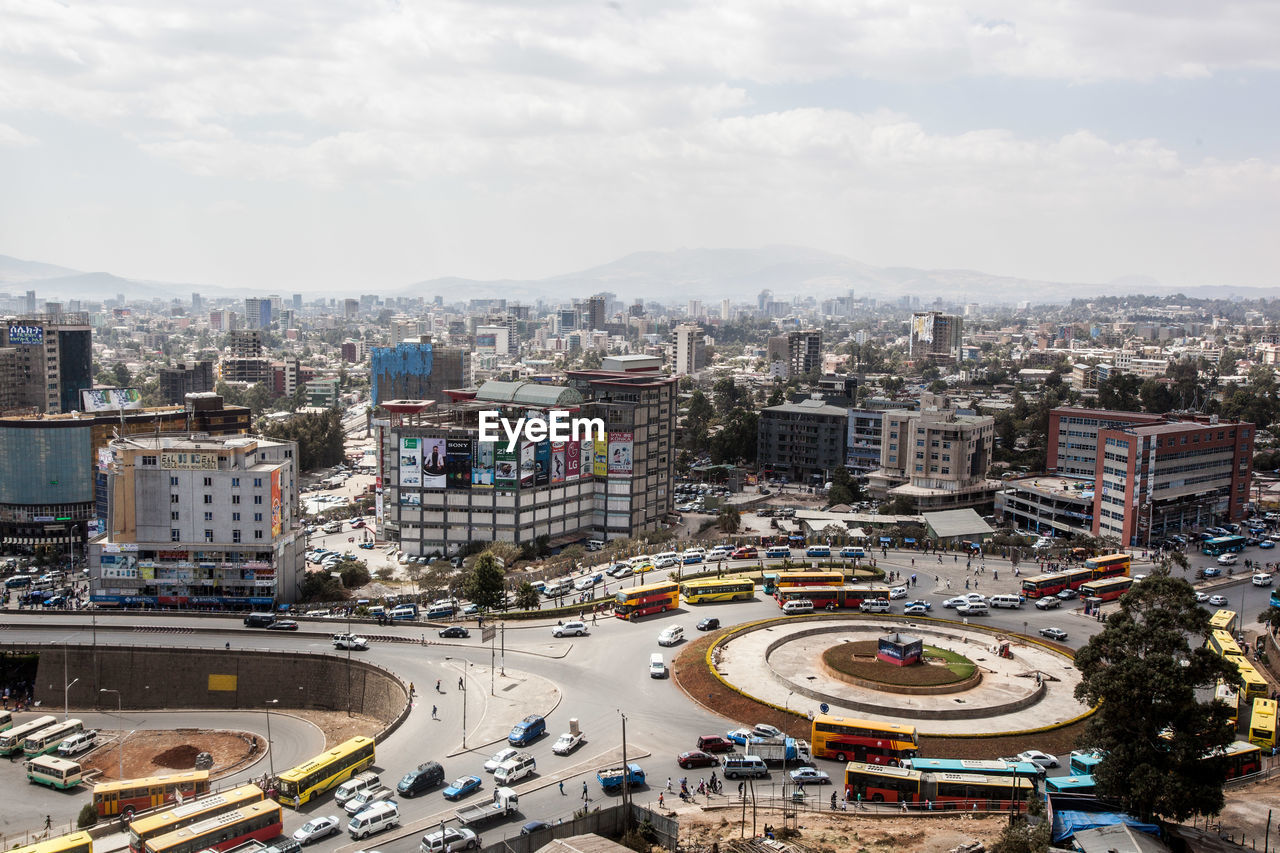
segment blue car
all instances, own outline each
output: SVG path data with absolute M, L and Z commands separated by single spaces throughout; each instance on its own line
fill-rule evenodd
M 482 781 L 479 776 L 470 775 L 459 778 L 443 791 L 445 799 L 455 800 L 470 794 L 480 789 Z
M 914 605 L 922 605 L 927 610 L 931 610 L 932 606 L 931 602 L 924 600 L 913 600 L 905 603 L 904 607 L 908 607 Z
M 751 728 L 739 728 L 726 733 L 727 739 L 740 746 L 745 746 L 750 739 L 755 735 Z
M 1268 539 L 1261 541 L 1258 546 L 1261 549 L 1272 549 L 1276 547 L 1276 543 Z
M 1222 570 L 1215 567 L 1208 567 L 1203 570 L 1203 576 L 1207 578 L 1218 577 L 1222 575 Z

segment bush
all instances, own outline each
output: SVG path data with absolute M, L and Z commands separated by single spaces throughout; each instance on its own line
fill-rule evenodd
M 79 813 L 77 820 L 77 828 L 84 829 L 93 826 L 97 823 L 98 817 L 96 809 L 92 803 L 85 803 Z

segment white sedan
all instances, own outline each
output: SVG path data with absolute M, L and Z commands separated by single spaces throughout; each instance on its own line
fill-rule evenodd
M 905 599 L 908 595 L 908 590 L 906 586 L 892 587 L 889 596 L 890 600 Z
M 561 735 L 552 747 L 552 752 L 557 755 L 568 755 L 581 745 L 586 740 L 581 732 L 577 733 L 566 732 Z
M 314 817 L 293 833 L 293 839 L 305 845 L 321 840 L 340 831 L 341 825 L 338 817 L 332 816 Z
M 962 606 L 966 606 L 969 602 L 967 598 L 961 597 L 955 597 L 947 600 L 942 605 L 946 608 L 957 608 Z
M 518 750 L 514 748 L 504 748 L 492 756 L 483 766 L 486 772 L 494 772 L 503 763 L 513 758 L 518 754 Z
M 1042 769 L 1055 768 L 1059 766 L 1058 760 L 1053 756 L 1038 750 L 1031 749 L 1020 753 L 1015 757 L 1015 761 L 1020 762 L 1028 762 L 1033 764 Z

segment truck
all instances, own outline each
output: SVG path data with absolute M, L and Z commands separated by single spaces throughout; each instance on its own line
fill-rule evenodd
M 597 780 L 606 793 L 616 793 L 622 789 L 624 782 L 623 768 L 621 765 L 599 769 L 596 774 Z M 626 784 L 631 787 L 645 784 L 645 772 L 637 763 L 627 763 L 626 768 Z
M 489 803 L 469 807 L 458 810 L 454 815 L 462 826 L 474 826 L 488 821 L 495 818 L 508 816 L 518 812 L 518 794 L 510 787 L 498 787 L 494 790 L 492 799 Z
M 810 744 L 805 740 L 787 737 L 784 743 L 778 738 L 758 739 L 753 738 L 744 748 L 745 754 L 757 756 L 767 762 L 795 762 L 801 764 L 811 764 L 813 760 Z

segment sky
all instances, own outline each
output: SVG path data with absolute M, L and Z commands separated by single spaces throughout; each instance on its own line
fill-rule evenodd
M 1054 281 L 1097 282 L 1141 274 L 1171 285 L 1271 286 L 1280 277 L 1280 4 L 1270 0 L 1071 0 L 735 0 L 731 2 L 519 0 L 275 0 L 247 3 L 236 0 L 0 0 L 0 254 L 137 278 L 286 291 L 375 292 L 438 276 L 536 278 L 579 270 L 637 251 L 792 244 L 835 252 L 873 265 L 968 269 Z

